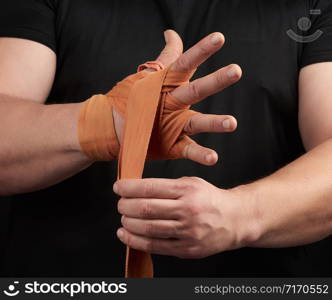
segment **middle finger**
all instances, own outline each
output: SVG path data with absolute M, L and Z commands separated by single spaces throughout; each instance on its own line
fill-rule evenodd
M 136 234 L 152 238 L 179 238 L 179 229 L 181 226 L 181 222 L 174 220 L 147 220 L 122 216 L 121 221 L 123 227 L 130 232 Z
M 131 198 L 132 199 L 125 198 L 121 198 L 118 202 L 118 212 L 123 215 L 133 218 L 148 219 L 154 219 L 175 220 L 181 218 L 181 207 L 180 200 L 164 199 L 147 199 L 141 198 L 137 199 Z
M 191 105 L 196 103 L 210 96 L 219 92 L 235 83 L 240 80 L 242 74 L 242 70 L 237 64 L 233 64 L 226 67 L 224 67 L 210 74 L 203 77 L 197 79 L 187 84 L 180 86 L 172 91 L 171 94 L 174 97 L 179 101 L 185 105 Z

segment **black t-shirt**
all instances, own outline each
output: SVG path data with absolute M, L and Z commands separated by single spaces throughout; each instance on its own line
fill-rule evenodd
M 150 162 L 146 164 L 145 177 L 177 178 L 183 176 L 198 176 L 220 187 L 227 188 L 252 181 L 270 174 L 303 154 L 304 150 L 298 128 L 298 75 L 301 68 L 309 64 L 332 60 L 332 4 L 329 0 L 140 0 L 0 0 L 0 36 L 24 38 L 39 42 L 51 48 L 57 55 L 57 69 L 54 85 L 46 103 L 80 102 L 94 94 L 107 92 L 116 82 L 135 71 L 138 64 L 155 58 L 164 46 L 162 31 L 171 27 L 182 35 L 186 49 L 210 32 L 219 31 L 225 34 L 227 41 L 225 47 L 199 68 L 196 76 L 202 76 L 230 63 L 238 63 L 245 73 L 239 83 L 195 106 L 194 109 L 204 113 L 233 114 L 238 120 L 238 130 L 231 134 L 202 134 L 194 138 L 201 144 L 213 148 L 220 154 L 221 160 L 214 167 L 207 167 L 185 160 Z M 41 191 L 1 199 L 1 276 L 122 276 L 124 267 L 124 247 L 118 240 L 115 233 L 120 224 L 116 208 L 117 198 L 111 190 L 116 177 L 116 163 L 97 163 L 59 184 Z M 330 260 L 332 249 L 332 237 L 316 243 L 300 247 L 277 249 L 260 249 L 246 248 L 219 254 L 199 260 L 182 260 L 174 257 L 154 256 L 156 276 L 332 276 Z M 324 34 L 310 43 L 299 43 L 287 35 L 288 29 L 301 36 L 315 36 L 320 29 Z M 302 31 L 298 24 L 300 17 L 309 17 L 313 24 L 308 31 Z

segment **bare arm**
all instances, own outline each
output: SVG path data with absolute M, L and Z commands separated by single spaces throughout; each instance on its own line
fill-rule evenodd
M 81 151 L 77 133 L 78 116 L 82 104 L 70 104 L 48 105 L 44 104 L 53 83 L 56 64 L 55 54 L 48 48 L 35 42 L 19 39 L 12 39 L 2 38 L 0 42 L 0 123 L 0 195 L 19 193 L 37 190 L 57 183 L 87 167 L 92 163 Z M 225 38 L 219 33 L 210 34 L 182 55 L 182 42 L 179 36 L 173 31 L 166 31 L 167 41 L 165 48 L 161 53 L 158 59 L 166 66 L 174 62 L 173 68 L 181 71 L 194 68 L 222 47 Z M 171 92 L 180 102 L 191 104 L 201 101 L 210 95 L 218 92 L 238 81 L 241 76 L 241 69 L 237 66 L 231 65 L 220 69 L 213 73 L 175 89 Z M 235 130 L 236 124 L 234 117 L 226 115 L 208 115 L 200 114 L 188 119 L 183 132 L 190 135 L 202 132 L 230 132 Z M 213 150 L 201 146 L 195 143 L 190 143 L 184 149 L 184 157 L 208 165 L 214 164 L 218 158 Z M 114 120 L 118 137 L 124 122 L 116 114 Z
M 332 63 L 321 63 L 306 67 L 301 71 L 299 85 L 300 98 L 299 103 L 299 124 L 304 145 L 309 152 L 295 161 L 268 177 L 247 186 L 241 187 L 243 191 L 242 195 L 253 197 L 259 229 L 258 239 L 251 245 L 263 247 L 280 247 L 300 245 L 317 241 L 332 234 L 332 121 L 331 117 L 332 107 Z
M 0 131 L 0 195 L 27 192 L 43 188 L 56 183 L 80 171 L 92 163 L 81 153 L 77 135 L 77 123 L 78 115 L 81 104 L 49 105 L 44 105 L 53 83 L 56 65 L 56 55 L 48 48 L 35 42 L 21 39 L 0 38 L 0 118 L 1 122 Z
M 117 209 L 123 216 L 121 220 L 122 226 L 118 231 L 118 237 L 124 243 L 136 249 L 163 255 L 172 255 L 185 258 L 200 258 L 228 250 L 245 247 L 288 247 L 306 244 L 318 241 L 332 234 L 332 120 L 330 116 L 332 109 L 332 63 L 324 63 L 305 67 L 300 75 L 299 123 L 304 144 L 309 152 L 273 174 L 259 181 L 227 190 L 220 189 L 199 178 L 120 180 L 114 186 L 114 191 L 121 196 Z

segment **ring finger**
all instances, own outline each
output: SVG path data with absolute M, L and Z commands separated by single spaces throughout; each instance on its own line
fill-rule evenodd
M 237 121 L 233 116 L 227 115 L 202 114 L 199 113 L 191 117 L 187 122 L 184 128 L 184 132 L 188 135 L 194 135 L 200 133 L 209 133 L 213 132 L 217 133 L 232 132 L 236 129 L 237 125 Z

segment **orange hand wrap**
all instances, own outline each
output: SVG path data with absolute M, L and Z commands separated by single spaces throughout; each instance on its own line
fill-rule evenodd
M 101 95 L 95 96 L 86 101 L 81 110 L 79 121 L 79 139 L 83 152 L 94 160 L 111 160 L 118 156 L 118 179 L 141 178 L 146 158 L 161 159 L 174 159 L 183 157 L 183 150 L 186 145 L 193 142 L 189 137 L 183 134 L 184 126 L 191 117 L 199 112 L 189 110 L 189 106 L 183 104 L 170 95 L 170 91 L 183 84 L 187 84 L 194 72 L 174 72 L 169 67 L 165 69 L 159 62 L 148 62 L 138 68 L 138 73 L 129 76 L 119 83 L 105 96 Z M 153 277 L 153 266 L 150 254 L 127 247 L 126 262 L 126 277 Z M 114 128 L 112 113 L 113 108 L 124 118 L 125 122 L 124 132 L 119 155 L 118 154 L 119 145 Z M 146 68 L 152 68 L 155 72 L 140 71 Z

